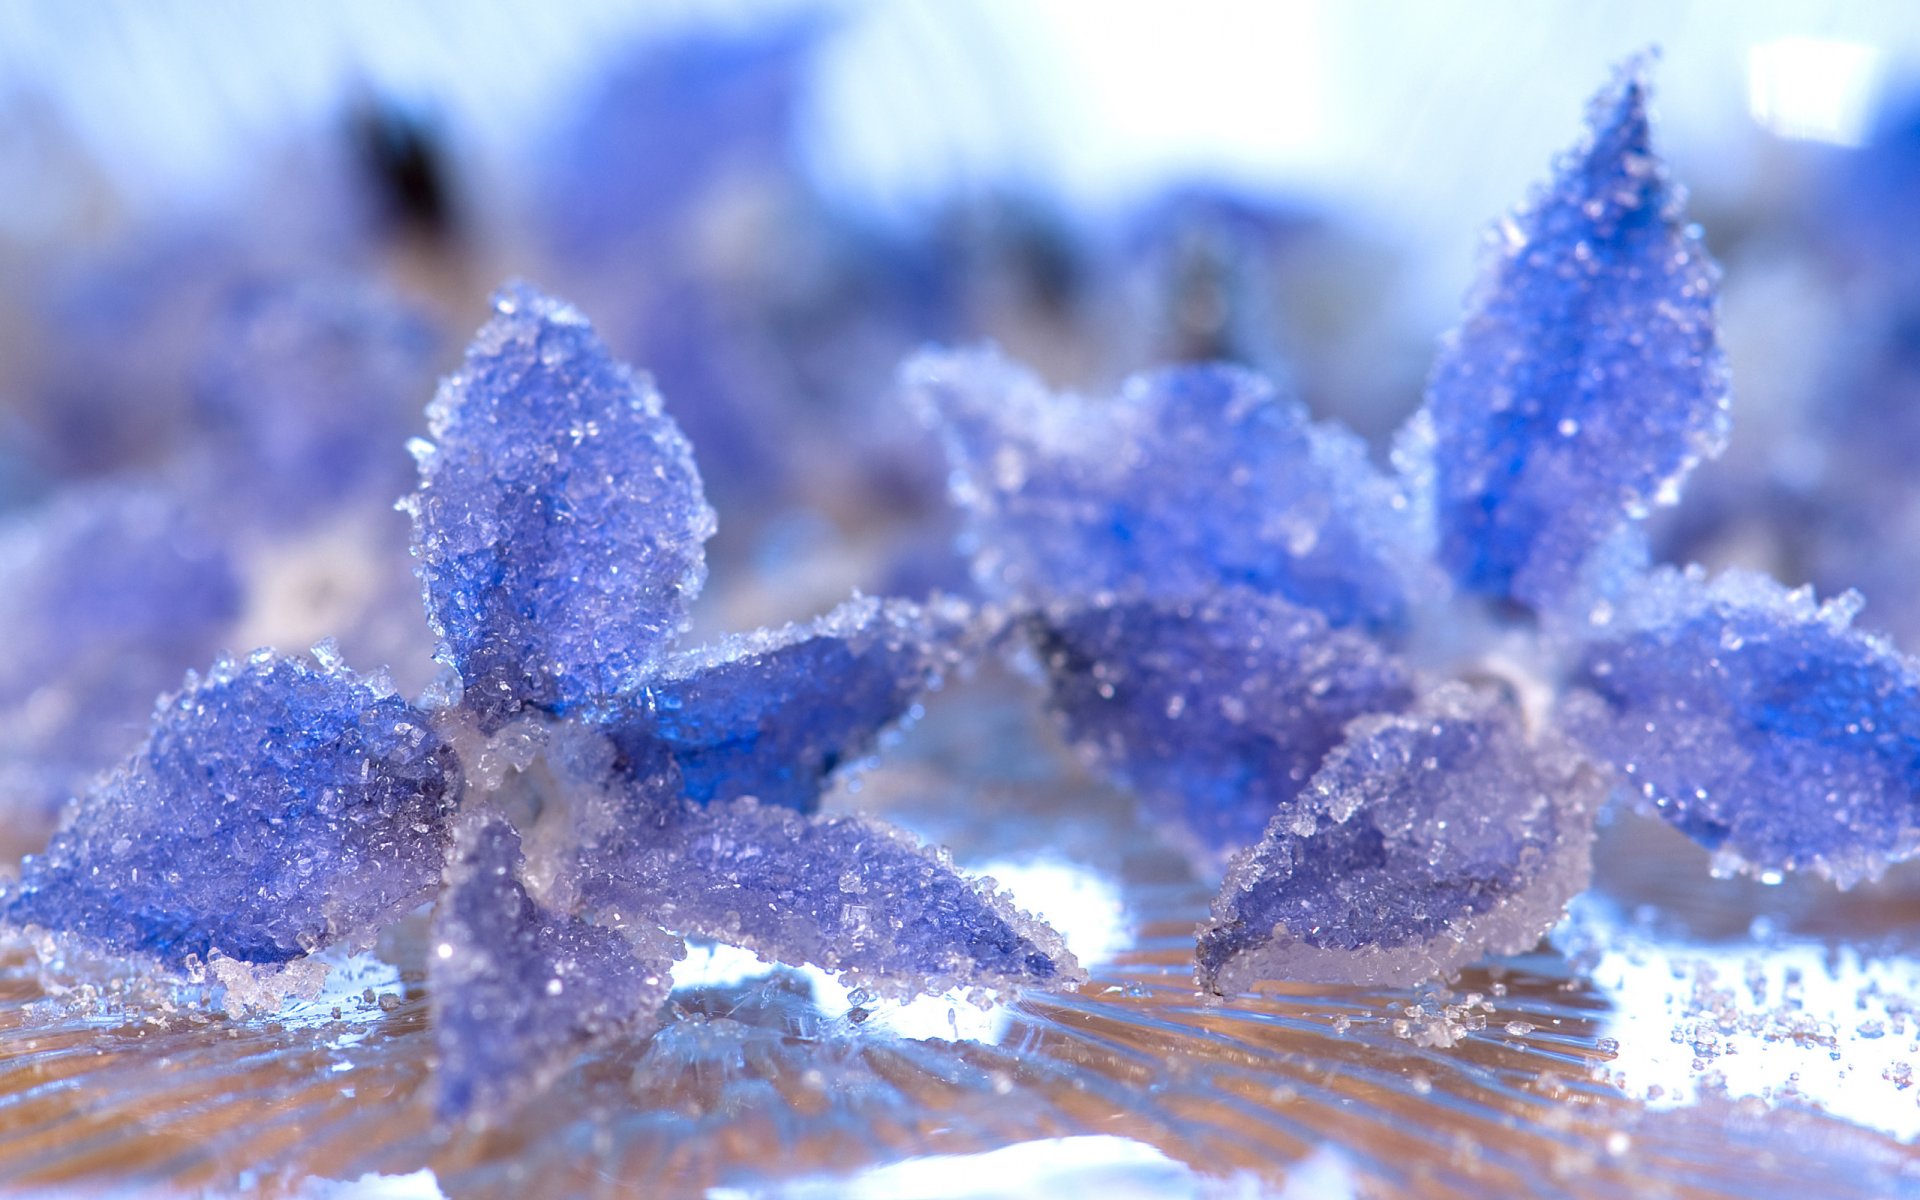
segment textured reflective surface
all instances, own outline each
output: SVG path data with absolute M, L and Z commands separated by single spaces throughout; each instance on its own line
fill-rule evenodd
M 1908 1071 L 1920 1030 L 1907 1006 L 1920 972 L 1897 940 L 1920 906 L 1911 874 L 1847 894 L 1810 880 L 1776 886 L 1707 877 L 1706 855 L 1658 823 L 1623 817 L 1604 833 L 1597 890 L 1542 950 L 1468 971 L 1448 988 L 1403 991 L 1280 986 L 1210 1004 L 1191 985 L 1192 933 L 1211 891 L 1132 817 L 1132 801 L 1086 781 L 1031 718 L 1033 695 L 1017 682 L 986 678 L 954 686 L 862 786 L 859 802 L 945 842 L 1054 919 L 1094 971 L 1079 995 L 1028 995 L 986 1011 L 960 1000 L 877 1005 L 819 975 L 760 967 L 723 951 L 692 956 L 658 1035 L 575 1063 L 543 1100 L 485 1134 L 435 1126 L 424 971 L 414 934 L 337 967 L 322 996 L 270 1020 L 129 1004 L 95 971 L 77 991 L 55 996 L 21 947 L 0 955 L 0 1180 L 29 1191 L 58 1185 L 325 1196 L 342 1180 L 351 1194 L 490 1196 L 549 1194 L 1025 1195 L 1052 1191 L 1063 1177 L 1119 1195 L 1303 1195 L 1880 1196 L 1920 1190 L 1910 1139 L 1920 1122 Z M 1021 848 L 1044 844 L 1058 857 L 1023 860 Z

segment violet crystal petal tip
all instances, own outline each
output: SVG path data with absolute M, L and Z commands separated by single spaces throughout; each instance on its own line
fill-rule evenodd
M 1605 793 L 1604 778 L 1571 744 L 1546 731 L 1529 737 L 1519 714 L 1506 699 L 1453 682 L 1434 689 L 1405 715 L 1361 718 L 1323 763 L 1298 811 L 1276 818 L 1259 845 L 1237 861 L 1198 936 L 1197 979 L 1215 992 L 1241 991 L 1262 980 L 1308 980 L 1400 985 L 1450 973 L 1483 955 L 1528 949 L 1555 923 L 1589 878 L 1593 822 Z
M 672 965 L 685 951 L 678 939 L 642 922 L 623 933 L 548 907 L 530 893 L 520 877 L 524 863 L 519 834 L 504 819 L 488 817 L 464 823 L 448 865 L 446 889 L 436 915 L 428 968 L 437 1062 L 438 1110 L 443 1119 L 491 1120 L 546 1088 L 579 1052 L 613 1038 L 644 1036 L 659 1020 L 659 1010 L 672 988 Z
M 1591 102 L 1588 140 L 1558 163 L 1553 178 L 1528 205 L 1498 226 L 1488 265 L 1461 325 L 1441 347 L 1429 384 L 1426 410 L 1441 561 L 1465 589 L 1548 610 L 1574 585 L 1587 557 L 1621 525 L 1672 499 L 1696 462 L 1721 451 L 1727 432 L 1728 376 L 1717 334 L 1717 273 L 1696 229 L 1683 223 L 1683 195 L 1651 148 L 1644 63 L 1636 58 Z
M 391 693 L 382 680 L 359 677 L 324 655 L 319 665 L 261 650 L 242 662 L 224 660 L 157 705 L 149 739 L 127 762 L 76 803 L 46 853 L 28 857 L 3 913 L 8 922 L 77 935 L 114 951 L 149 954 L 174 967 L 217 950 L 235 960 L 262 963 L 284 962 L 335 942 L 364 945 L 380 928 L 426 898 L 439 878 L 449 822 L 460 788 L 456 758 L 422 713 Z
M 1856 594 L 1817 604 L 1809 589 L 1790 591 L 1764 575 L 1733 571 L 1709 580 L 1699 571 L 1666 568 L 1646 577 L 1582 651 L 1561 717 L 1564 725 L 1616 768 L 1619 787 L 1721 857 L 1723 865 L 1762 873 L 1811 868 L 1845 884 L 1877 876 L 1887 863 L 1912 856 L 1920 843 L 1920 668 L 1884 640 L 1850 625 L 1860 602 Z
M 716 528 L 690 448 L 648 380 L 613 359 L 584 317 L 570 306 L 519 283 L 495 294 L 493 318 L 477 333 L 461 370 L 444 380 L 428 412 L 433 441 L 419 445 L 420 488 L 408 502 L 428 611 L 445 656 L 463 675 L 468 705 L 495 724 L 525 704 L 560 713 L 599 710 L 638 689 L 685 628 L 688 606 L 705 581 L 704 544 Z
M 981 883 L 962 876 L 945 854 L 922 846 L 900 831 L 859 816 L 800 814 L 746 800 L 700 807 L 672 803 L 585 853 L 582 895 L 589 904 L 648 914 L 670 928 L 748 948 L 769 959 L 845 972 L 848 979 L 880 995 L 900 998 L 958 988 L 1056 987 L 1080 982 L 1085 975 L 1057 933 Z
M 972 610 L 954 601 L 925 604 L 857 597 L 812 622 L 726 638 L 713 646 L 676 655 L 605 728 L 629 773 L 647 774 L 671 762 L 686 799 L 702 804 L 751 796 L 764 804 L 812 812 L 831 776 L 874 752 L 882 732 L 904 719 L 920 696 L 961 660 L 972 633 Z

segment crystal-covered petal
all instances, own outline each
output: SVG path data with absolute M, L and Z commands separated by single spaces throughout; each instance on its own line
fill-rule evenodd
M 1702 457 L 1718 453 L 1727 432 L 1728 378 L 1716 331 L 1715 299 L 1718 274 L 1696 230 L 1682 223 L 1683 195 L 1651 148 L 1643 65 L 1635 60 L 1591 103 L 1587 141 L 1559 161 L 1552 181 L 1495 231 L 1489 264 L 1461 324 L 1440 350 L 1430 382 L 1426 408 L 1441 562 L 1467 590 L 1549 608 L 1573 585 L 1587 556 L 1625 522 L 1675 495 L 1682 479 Z
M 10 834 L 36 834 L 40 847 L 60 806 L 138 746 L 156 695 L 176 685 L 189 667 L 212 657 L 242 611 L 243 591 L 235 565 L 210 528 L 156 488 L 105 484 L 73 489 L 41 510 L 0 524 L 0 626 L 12 634 L 9 652 L 0 658 L 0 807 Z
M 419 448 L 421 487 L 409 502 L 428 609 L 445 657 L 463 674 L 468 705 L 491 722 L 527 703 L 557 712 L 598 709 L 637 690 L 685 626 L 687 607 L 705 579 L 704 545 L 716 526 L 688 445 L 647 380 L 613 359 L 585 319 L 568 305 L 518 284 L 495 295 L 493 316 L 469 348 L 464 367 L 444 381 L 428 413 L 434 441 Z
M 204 433 L 194 483 L 204 505 L 246 525 L 298 526 L 349 498 L 373 498 L 384 506 L 407 487 L 411 471 L 404 445 L 420 424 L 420 398 L 430 386 L 440 337 L 424 317 L 397 299 L 364 284 L 307 282 L 238 288 L 221 310 L 197 377 L 196 400 Z
M 1319 613 L 1241 589 L 1230 589 L 1201 603 L 1126 603 L 1103 608 L 1058 609 L 1031 619 L 1032 638 L 1047 676 L 1051 706 L 1060 716 L 1067 737 L 1091 762 L 1138 792 L 1149 815 L 1204 864 L 1217 870 L 1227 856 L 1256 843 L 1277 812 L 1288 812 L 1326 753 L 1342 740 L 1346 723 L 1364 714 L 1400 711 L 1414 699 L 1408 669 L 1360 633 L 1331 629 Z
M 685 951 L 679 940 L 644 922 L 623 933 L 544 906 L 523 885 L 520 836 L 509 823 L 496 817 L 477 820 L 461 830 L 448 868 L 447 887 L 435 917 L 429 984 L 438 1056 L 438 1104 L 442 1117 L 489 1117 L 546 1088 L 578 1051 L 612 1038 L 643 1036 L 657 1024 L 659 1010 L 672 988 L 672 965 Z
M 630 772 L 644 775 L 670 760 L 680 778 L 683 797 L 702 804 L 750 796 L 765 804 L 812 812 L 833 772 L 872 753 L 882 732 L 903 718 L 919 697 L 957 661 L 969 613 L 963 605 L 938 603 L 930 607 L 861 597 L 812 622 L 726 638 L 716 645 L 676 656 L 642 690 L 636 703 L 605 724 Z
M 1767 577 L 1734 571 L 1709 581 L 1701 573 L 1664 570 L 1648 577 L 1583 651 L 1573 679 L 1580 689 L 1563 704 L 1562 724 L 1617 768 L 1620 786 L 1731 865 L 1763 872 L 1813 868 L 1844 884 L 1876 876 L 1886 863 L 1909 856 L 1920 848 L 1920 670 L 1883 639 L 1850 626 L 1860 600 L 1852 594 L 1819 605 L 1808 590 L 1789 591 Z
M 1198 939 L 1198 981 L 1215 992 L 1241 991 L 1264 979 L 1403 984 L 1450 972 L 1487 953 L 1515 952 L 1533 946 L 1588 881 L 1594 816 L 1605 793 L 1604 774 L 1551 732 L 1529 737 L 1515 708 L 1503 699 L 1452 682 L 1429 692 L 1408 714 L 1359 719 L 1309 783 L 1300 812 L 1277 818 L 1258 847 L 1236 862 Z
M 1345 429 L 1311 423 L 1303 408 L 1258 374 L 1227 366 L 1179 367 L 1133 377 L 1111 401 L 1052 394 L 1032 375 L 990 351 L 924 354 L 906 367 L 906 388 L 947 445 L 953 498 L 968 515 L 967 540 L 980 581 L 992 594 L 1041 602 L 1077 602 L 1104 596 L 1187 600 L 1235 583 L 1321 611 L 1335 625 L 1394 625 L 1404 614 L 1412 540 L 1405 500 L 1369 463 L 1364 445 Z
M 962 876 L 944 852 L 933 850 L 878 822 L 855 816 L 805 815 L 744 800 L 699 807 L 669 802 L 629 822 L 584 852 L 578 893 L 587 907 L 748 948 L 772 960 L 836 970 L 879 995 L 902 997 L 963 987 L 1053 987 L 1080 982 L 1085 976 L 1059 935 L 981 882 Z
M 261 651 L 244 662 L 223 661 L 157 706 L 148 742 L 74 806 L 45 854 L 28 857 L 0 912 L 8 922 L 77 934 L 115 951 L 148 953 L 174 966 L 217 949 L 236 961 L 281 962 L 335 942 L 359 943 L 424 898 L 440 877 L 450 817 L 459 789 L 456 758 L 420 712 L 390 692 L 383 680 L 358 677 L 324 656 L 320 665 Z

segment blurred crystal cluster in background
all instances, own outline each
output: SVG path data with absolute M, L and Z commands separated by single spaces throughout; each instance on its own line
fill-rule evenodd
M 338 638 L 340 654 L 416 696 L 436 673 L 398 497 L 413 489 L 423 407 L 503 279 L 522 278 L 579 306 L 616 356 L 649 373 L 692 445 L 720 523 L 692 637 L 810 618 L 856 590 L 917 600 L 971 588 L 942 449 L 901 394 L 900 363 L 924 345 L 995 342 L 1052 388 L 1105 396 L 1137 370 L 1217 359 L 1254 367 L 1383 449 L 1423 396 L 1436 339 L 1456 322 L 1490 228 L 1572 139 L 1588 96 L 1627 57 L 1656 44 L 1657 140 L 1723 273 L 1720 329 L 1737 395 L 1732 443 L 1651 526 L 1655 559 L 1746 567 L 1867 599 L 1856 624 L 1920 648 L 1920 20 L 1907 6 L 1279 2 L 677 3 L 0 3 L 0 611 L 13 645 L 0 662 L 0 860 L 43 848 L 65 800 L 140 744 L 156 697 L 220 653 Z M 302 1195 L 510 1195 L 543 1170 L 612 1195 L 636 1178 L 712 1195 L 1287 1194 L 1453 1194 L 1558 1187 L 1568 1194 L 1871 1194 L 1916 1180 L 1920 878 L 1909 869 L 1843 893 L 1818 878 L 1714 879 L 1705 852 L 1642 815 L 1604 816 L 1593 886 L 1542 950 L 1421 991 L 1284 988 L 1225 1011 L 1193 998 L 1192 932 L 1216 883 L 1039 728 L 1033 695 L 992 665 L 926 703 L 931 715 L 833 807 L 879 812 L 1011 887 L 1095 973 L 1087 992 L 992 1006 L 890 1000 L 704 944 L 677 968 L 666 1031 L 590 1065 L 523 1129 L 451 1143 L 415 1095 L 432 1052 L 415 945 L 341 958 L 321 998 L 214 1045 L 207 1015 L 145 1035 L 114 1000 L 78 1017 L 17 954 L 0 975 L 0 1184 L 109 1178 Z M 107 1045 L 89 1072 L 60 1056 Z

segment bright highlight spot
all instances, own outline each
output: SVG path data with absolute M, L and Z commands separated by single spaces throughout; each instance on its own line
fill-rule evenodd
M 1881 82 L 1881 51 L 1858 43 L 1789 36 L 1753 46 L 1749 54 L 1749 108 L 1754 119 L 1772 133 L 1785 138 L 1858 146 L 1864 142 Z
M 790 1200 L 866 1200 L 910 1196 L 925 1200 L 969 1200 L 988 1197 L 1098 1196 L 1106 1200 L 1154 1200 L 1207 1197 L 1211 1200 L 1234 1200 L 1271 1195 L 1271 1191 L 1249 1179 L 1206 1178 L 1147 1144 L 1119 1136 L 1095 1135 L 1024 1142 L 977 1154 L 923 1156 L 862 1171 L 850 1177 L 801 1180 L 765 1192 L 756 1188 L 752 1194 Z M 733 1188 L 715 1188 L 708 1192 L 709 1200 L 734 1200 L 749 1193 Z

